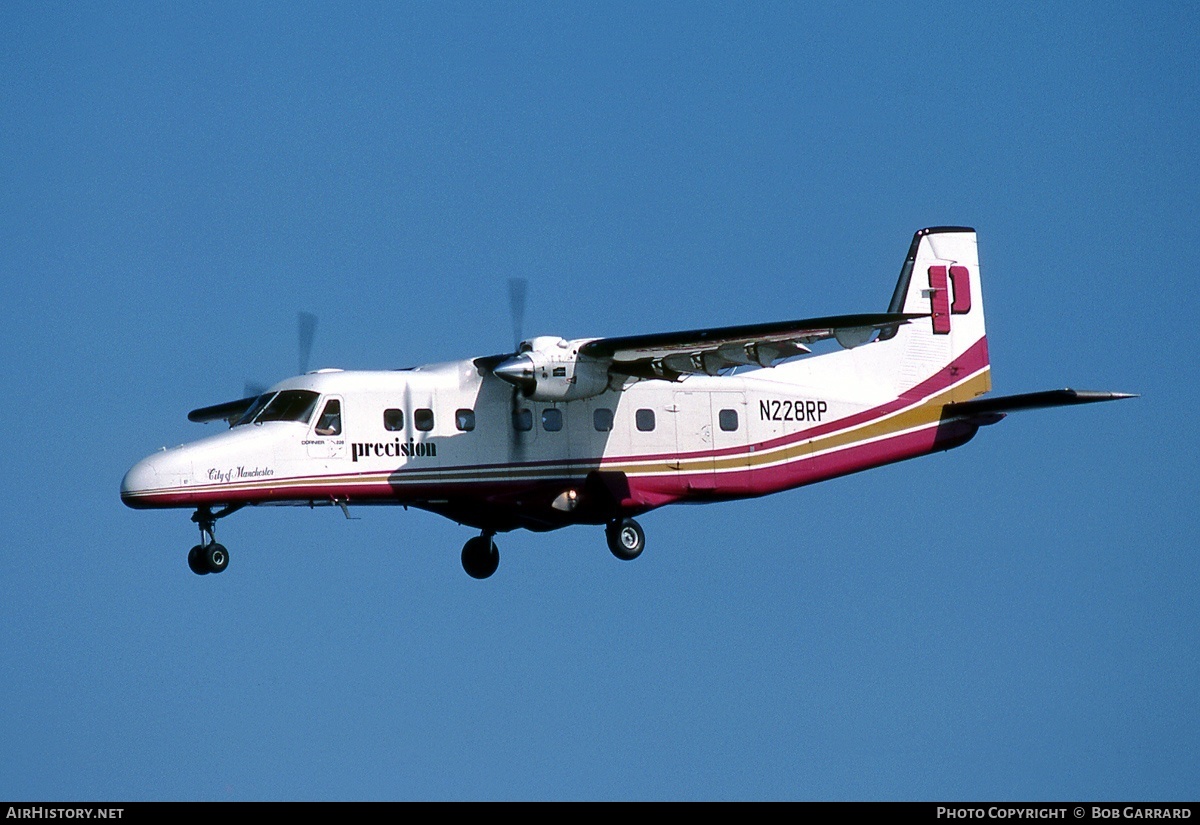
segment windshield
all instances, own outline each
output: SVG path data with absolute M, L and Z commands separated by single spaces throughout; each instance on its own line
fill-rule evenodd
M 257 397 L 251 405 L 236 421 L 232 422 L 231 426 L 236 426 L 250 423 L 266 405 L 276 394 L 274 393 L 267 393 Z
M 246 413 L 238 420 L 236 425 L 251 423 L 262 423 L 268 421 L 291 421 L 308 423 L 315 408 L 319 393 L 303 390 L 288 390 L 277 393 L 260 396 Z

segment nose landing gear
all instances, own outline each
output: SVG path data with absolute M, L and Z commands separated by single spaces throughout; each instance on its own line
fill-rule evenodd
M 242 506 L 241 505 L 226 507 L 214 514 L 208 506 L 200 507 L 190 519 L 200 527 L 201 543 L 193 547 L 188 554 L 188 567 L 198 575 L 223 572 L 229 564 L 229 554 L 226 548 L 215 541 L 215 524 L 217 519 L 225 517 Z

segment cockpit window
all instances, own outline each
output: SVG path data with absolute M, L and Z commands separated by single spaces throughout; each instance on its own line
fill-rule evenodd
M 315 428 L 315 434 L 325 436 L 340 435 L 342 430 L 340 400 L 332 399 L 327 402 Z
M 307 423 L 311 417 L 319 396 L 316 392 L 301 390 L 287 390 L 272 394 L 267 394 L 260 397 L 236 424 L 259 423 L 270 421 L 293 421 Z
M 236 421 L 232 422 L 231 426 L 236 426 L 252 422 L 255 418 L 277 393 L 266 393 L 257 397 L 250 407 Z

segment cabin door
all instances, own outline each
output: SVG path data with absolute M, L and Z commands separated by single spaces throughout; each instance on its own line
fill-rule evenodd
M 746 401 L 743 392 L 677 391 L 674 395 L 674 416 L 676 421 L 677 469 L 689 489 L 713 490 L 729 488 L 731 493 L 745 483 L 743 474 L 731 475 L 748 467 L 746 417 Z

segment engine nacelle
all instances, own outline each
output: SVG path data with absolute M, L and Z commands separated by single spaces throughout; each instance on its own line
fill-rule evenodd
M 522 343 L 520 353 L 506 360 L 492 370 L 496 376 L 520 388 L 525 397 L 536 401 L 551 402 L 568 401 L 591 397 L 604 392 L 609 382 L 608 362 L 579 355 L 579 347 L 587 341 L 571 341 L 544 335 Z

